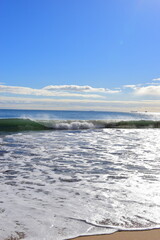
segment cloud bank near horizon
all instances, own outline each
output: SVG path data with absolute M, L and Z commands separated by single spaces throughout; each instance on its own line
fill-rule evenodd
M 126 85 L 112 89 L 106 88 L 97 88 L 90 86 L 86 85 L 82 86 L 78 85 L 51 85 L 44 87 L 40 89 L 36 89 L 28 87 L 16 86 L 8 86 L 1 83 L 0 88 L 0 108 L 8 108 L 41 109 L 53 109 L 80 110 L 103 110 L 128 111 L 132 110 L 153 111 L 160 111 L 160 82 L 158 85 L 159 78 L 154 78 L 151 83 L 139 84 L 135 85 L 135 84 Z M 153 85 L 155 81 L 157 85 Z
M 19 95 L 25 95 L 38 96 L 57 97 L 75 97 L 94 98 L 103 98 L 103 96 L 98 93 L 106 93 L 111 94 L 118 93 L 121 91 L 119 90 L 113 90 L 102 88 L 94 88 L 90 86 L 69 85 L 53 85 L 47 86 L 41 89 L 35 89 L 27 87 L 12 86 L 0 85 L 0 92 L 3 93 L 7 93 Z
M 47 110 L 83 110 L 112 111 L 145 111 L 153 111 L 158 112 L 160 108 L 160 100 L 152 100 L 130 101 L 110 101 L 104 100 L 84 99 L 78 100 L 80 99 L 75 99 L 74 101 L 71 99 L 51 99 L 47 98 L 41 99 L 30 98 L 18 97 L 17 98 L 13 97 L 8 97 L 4 96 L 3 99 L 0 100 L 0 104 L 3 109 L 2 105 L 6 107 L 6 108 L 10 108 L 12 106 L 13 109 L 33 109 L 42 110 L 40 109 Z

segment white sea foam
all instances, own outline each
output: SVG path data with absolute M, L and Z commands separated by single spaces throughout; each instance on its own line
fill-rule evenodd
M 1 135 L 0 178 L 0 220 L 1 224 L 0 239 L 4 239 L 17 232 L 24 232 L 27 240 L 54 240 L 61 240 L 85 234 L 108 233 L 115 231 L 117 229 L 129 229 L 152 228 L 160 225 L 160 188 L 159 184 L 160 178 L 159 174 L 160 170 L 159 160 L 160 152 L 159 144 L 160 140 L 160 130 L 150 129 L 140 130 L 134 129 L 130 130 L 118 129 L 95 129 L 80 131 L 73 131 L 71 127 L 69 131 L 63 131 L 29 132 L 18 134 Z
M 62 120 L 64 121 L 47 121 L 39 122 L 50 128 L 52 128 L 58 130 L 71 130 L 88 129 L 95 128 L 95 125 L 90 121 L 66 121 Z

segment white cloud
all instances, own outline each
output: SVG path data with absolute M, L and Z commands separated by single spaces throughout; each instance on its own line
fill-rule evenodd
M 86 86 L 72 85 L 49 85 L 51 86 L 47 86 L 43 88 L 44 90 L 55 91 L 59 90 L 66 91 L 82 92 L 105 92 L 105 88 L 94 88 L 90 86 Z
M 123 88 L 127 88 L 136 89 L 138 87 L 135 85 L 124 85 Z
M 154 78 L 156 79 L 152 79 L 152 81 L 160 81 L 160 78 Z
M 143 95 L 148 96 L 160 96 L 160 86 L 148 86 L 144 87 L 141 87 L 136 89 L 135 93 L 138 95 L 145 96 Z
M 26 87 L 12 86 L 0 85 L 0 91 L 1 93 L 5 93 L 21 95 L 43 96 L 52 97 L 70 97 L 77 98 L 75 97 L 82 98 L 106 98 L 102 95 L 100 94 L 105 93 L 107 93 L 112 94 L 120 92 L 119 90 L 113 90 L 102 88 L 94 88 L 90 86 L 67 85 L 55 85 L 47 86 L 41 89 L 35 89 Z
M 43 88 L 44 90 L 55 91 L 59 90 L 63 91 L 67 91 L 82 92 L 98 92 L 113 93 L 117 93 L 121 91 L 107 89 L 105 88 L 94 88 L 90 86 L 86 85 L 85 86 L 73 85 L 49 85 L 51 86 L 47 86 Z
M 12 86 L 8 86 L 0 85 L 0 92 L 5 93 L 15 94 L 22 95 L 28 95 L 41 96 L 45 96 L 62 97 L 75 97 L 92 98 L 104 98 L 103 96 L 96 94 L 92 94 L 76 93 L 64 91 L 60 91 L 62 89 L 58 88 L 57 89 L 58 91 L 51 91 L 46 88 L 48 87 L 41 89 L 35 89 L 24 87 Z
M 159 85 L 160 84 L 157 80 L 157 82 L 150 82 L 144 84 L 146 85 Z

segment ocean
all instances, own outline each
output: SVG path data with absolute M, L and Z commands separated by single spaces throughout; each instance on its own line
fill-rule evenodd
M 62 240 L 84 235 L 107 234 L 120 230 L 151 229 L 160 227 L 160 119 L 160 113 L 143 113 L 133 112 L 129 113 L 115 112 L 77 111 L 50 111 L 28 110 L 0 110 L 0 228 L 0 239 L 4 240 L 13 237 L 29 240 Z

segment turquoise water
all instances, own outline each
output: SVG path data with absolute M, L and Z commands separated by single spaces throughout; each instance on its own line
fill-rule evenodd
M 160 150 L 159 146 L 160 138 L 160 129 L 151 127 L 160 120 L 158 113 L 127 113 L 93 112 L 63 111 L 48 111 L 0 110 L 0 124 L 1 128 L 0 139 L 0 239 L 4 239 L 12 235 L 16 237 L 20 232 L 28 240 L 61 240 L 82 235 L 88 235 L 114 232 L 120 229 L 146 229 L 160 227 L 160 174 Z M 139 128 L 135 126 L 131 129 L 114 127 L 117 121 L 133 125 L 141 122 L 149 124 Z M 114 124 L 106 129 L 108 122 Z

